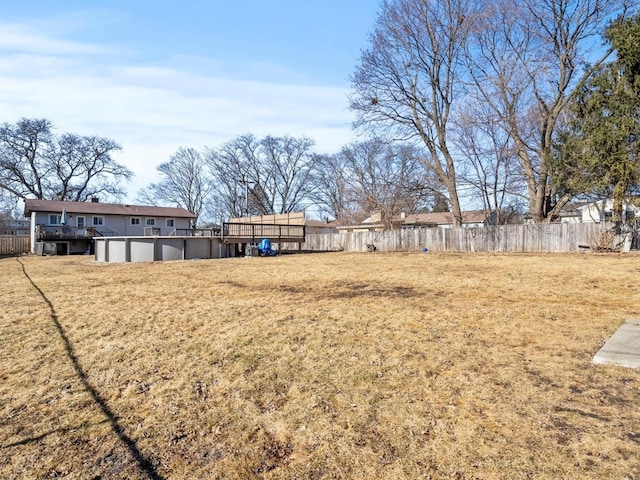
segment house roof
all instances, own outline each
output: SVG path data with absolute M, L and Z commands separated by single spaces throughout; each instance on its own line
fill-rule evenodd
M 612 197 L 607 199 L 601 199 L 596 201 L 590 202 L 584 202 L 576 208 L 581 211 L 586 209 L 590 209 L 594 207 L 607 210 L 612 207 L 614 201 Z M 638 209 L 638 206 L 634 202 L 633 198 L 627 198 L 623 203 L 623 208 L 628 211 L 630 210 L 633 211 Z
M 401 220 L 403 225 L 426 224 L 446 225 L 453 224 L 453 214 L 450 212 L 433 212 L 427 213 L 406 215 L 403 220 L 399 219 L 393 219 L 399 221 Z M 484 211 L 464 211 L 462 214 L 462 220 L 463 224 L 483 223 L 490 215 Z
M 123 204 L 112 204 L 96 202 L 74 202 L 31 199 L 25 201 L 25 216 L 29 216 L 33 212 L 60 212 L 64 209 L 67 213 L 80 214 L 107 215 L 134 216 L 163 217 L 194 218 L 197 216 L 183 208 L 146 206 Z
M 395 216 L 392 223 L 397 226 L 402 225 L 402 226 L 447 225 L 453 225 L 453 214 L 450 212 L 432 212 L 430 213 L 411 214 L 404 216 Z M 491 214 L 481 210 L 476 211 L 466 211 L 462 212 L 463 224 L 481 224 L 491 217 Z M 379 228 L 384 227 L 379 215 L 375 214 L 364 220 L 359 224 L 341 225 L 337 225 L 337 229 L 362 228 Z
M 580 216 L 582 215 L 581 211 L 587 204 L 587 202 L 569 202 L 565 205 L 564 205 L 559 214 L 561 218 L 562 217 Z
M 310 227 L 322 227 L 335 228 L 337 222 L 333 221 L 329 222 L 328 221 L 313 219 L 305 219 L 305 226 Z

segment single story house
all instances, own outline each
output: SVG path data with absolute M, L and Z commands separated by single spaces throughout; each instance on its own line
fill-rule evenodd
M 431 213 L 409 214 L 402 213 L 392 219 L 393 228 L 398 229 L 429 228 L 451 228 L 453 225 L 453 214 L 450 212 L 429 212 Z M 337 225 L 337 231 L 344 232 L 381 231 L 385 229 L 380 213 L 375 213 L 358 224 L 344 225 Z M 466 211 L 462 213 L 463 227 L 477 227 L 495 223 L 495 214 L 483 211 Z
M 563 223 L 583 223 L 583 216 L 581 211 L 581 207 L 585 206 L 587 202 L 569 202 L 560 210 L 558 222 Z
M 581 221 L 584 223 L 596 223 L 608 221 L 611 221 L 613 216 L 613 198 L 584 204 L 578 207 L 581 214 Z M 623 203 L 622 222 L 630 222 L 640 217 L 640 208 L 629 201 Z
M 116 236 L 164 236 L 173 234 L 177 231 L 190 229 L 197 216 L 183 208 L 163 207 L 101 203 L 95 197 L 89 202 L 76 202 L 30 199 L 25 200 L 24 216 L 30 218 L 31 252 L 41 254 L 93 254 L 93 237 Z
M 433 212 L 401 216 L 401 228 L 405 229 L 427 227 L 451 228 L 453 225 L 453 214 L 450 212 Z M 462 211 L 462 226 L 468 228 L 479 227 L 487 225 L 492 225 L 496 223 L 496 217 L 495 213 L 481 210 L 473 211 Z
M 327 221 L 311 219 L 305 219 L 306 234 L 332 234 L 338 232 L 337 225 L 335 221 Z

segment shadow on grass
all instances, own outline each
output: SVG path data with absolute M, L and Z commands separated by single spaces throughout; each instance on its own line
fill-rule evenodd
M 85 388 L 111 424 L 112 430 L 125 445 L 143 472 L 147 474 L 151 479 L 164 479 L 158 473 L 150 460 L 143 455 L 138 448 L 135 441 L 129 437 L 119 423 L 117 418 L 95 388 L 89 382 L 87 376 L 80 363 L 66 334 L 64 329 L 59 321 L 57 314 L 53 305 L 43 292 L 36 284 L 28 274 L 22 260 L 16 259 L 21 265 L 25 276 L 47 304 L 51 313 L 51 318 L 64 344 L 68 356 L 72 363 L 77 374 Z
M 73 427 L 63 428 L 49 431 L 37 436 L 29 438 L 24 439 L 20 441 L 5 445 L 2 446 L 5 448 L 9 448 L 17 446 L 26 445 L 30 443 L 38 442 L 43 439 L 53 434 L 62 433 L 66 433 L 74 431 L 78 429 L 78 427 Z M 80 427 L 87 428 L 91 426 L 99 425 L 108 421 L 109 420 L 104 420 L 94 424 L 84 424 Z
M 413 287 L 397 286 L 385 286 L 363 282 L 342 281 L 333 283 L 330 289 L 324 289 L 316 294 L 320 298 L 324 297 L 335 299 L 349 299 L 363 297 L 373 297 L 404 298 L 406 299 L 415 297 L 419 295 Z M 308 295 L 313 294 L 313 289 L 305 286 L 291 285 L 280 285 L 278 289 L 281 293 L 290 294 L 301 294 Z M 443 292 L 430 292 L 435 296 L 442 296 Z M 244 287 L 244 285 L 233 285 Z

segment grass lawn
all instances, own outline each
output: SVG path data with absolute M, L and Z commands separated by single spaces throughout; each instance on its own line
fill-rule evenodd
M 623 321 L 640 316 L 640 255 L 552 255 L 430 254 L 322 254 L 143 264 L 100 264 L 87 257 L 25 257 L 0 259 L 0 479 L 72 478 L 87 479 L 626 479 L 640 479 L 640 370 L 591 364 L 592 356 Z

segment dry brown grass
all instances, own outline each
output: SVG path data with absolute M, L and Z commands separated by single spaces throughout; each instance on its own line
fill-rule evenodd
M 28 257 L 0 259 L 0 335 L 0 478 L 47 478 L 384 479 L 635 479 L 640 478 L 640 371 L 591 364 L 591 357 L 624 320 L 640 315 L 640 257 L 630 255 L 475 255 L 429 254 L 328 254 L 145 264 L 98 264 L 84 257 Z

